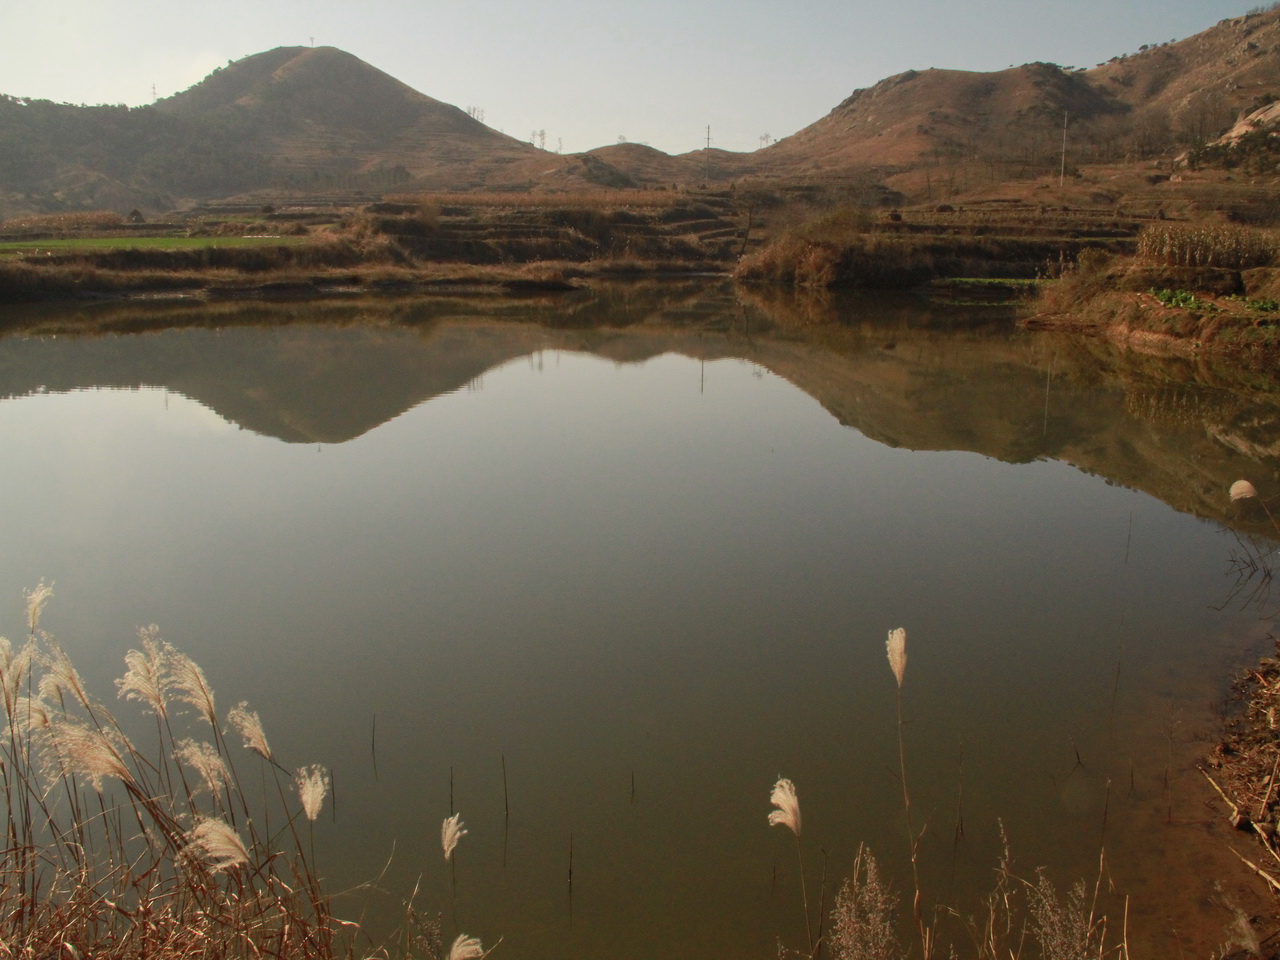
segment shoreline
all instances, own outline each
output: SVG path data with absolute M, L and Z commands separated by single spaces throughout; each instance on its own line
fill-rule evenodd
M 458 295 L 570 293 L 587 289 L 595 282 L 726 277 L 728 272 L 703 263 L 671 262 L 602 261 L 586 263 L 537 262 L 517 267 L 493 267 L 465 264 L 441 264 L 422 269 L 389 268 L 379 265 L 325 274 L 276 274 L 250 283 L 251 274 L 211 271 L 156 274 L 147 272 L 101 271 L 58 277 L 40 276 L 32 284 L 8 283 L 4 265 L 0 263 L 0 305 L 147 301 L 221 302 L 231 300 L 294 301 L 448 293 Z

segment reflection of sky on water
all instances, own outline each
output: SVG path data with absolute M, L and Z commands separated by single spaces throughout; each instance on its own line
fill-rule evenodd
M 886 629 L 908 627 L 907 737 L 917 805 L 937 821 L 925 853 L 947 859 L 962 749 L 968 840 L 960 879 L 989 877 L 998 815 L 1031 862 L 1088 871 L 1107 778 L 1134 759 L 1140 779 L 1156 776 L 1152 711 L 1217 676 L 1241 646 L 1233 617 L 1209 609 L 1223 597 L 1224 539 L 1216 527 L 1058 463 L 1007 464 L 971 453 L 895 450 L 842 426 L 799 389 L 751 364 L 667 356 L 625 367 L 581 354 L 551 353 L 491 370 L 470 388 L 442 396 L 342 445 L 288 444 L 229 427 L 193 402 L 155 390 L 41 396 L 0 404 L 0 580 L 6 629 L 21 629 L 20 589 L 45 576 L 57 585 L 45 619 L 104 697 L 138 625 L 151 622 L 204 666 L 224 709 L 244 698 L 260 711 L 274 748 L 291 763 L 322 762 L 335 768 L 339 819 L 318 831 L 338 883 L 372 877 L 396 849 L 384 887 L 407 891 L 421 872 L 428 910 L 448 900 L 438 839 L 451 785 L 470 832 L 459 847 L 459 923 L 490 941 L 503 934 L 519 957 L 766 955 L 779 935 L 796 941 L 792 849 L 765 827 L 768 788 L 780 773 L 798 782 L 815 874 L 824 848 L 834 877 L 846 872 L 859 840 L 869 841 L 903 882 L 891 677 L 883 655 Z M 567 930 L 566 847 L 575 836 L 574 930 Z M 511 822 L 503 824 L 502 759 L 511 784 Z M 379 777 L 374 781 L 369 747 L 376 713 Z M 1107 736 L 1118 664 L 1117 736 Z M 1073 742 L 1088 763 L 1074 771 Z

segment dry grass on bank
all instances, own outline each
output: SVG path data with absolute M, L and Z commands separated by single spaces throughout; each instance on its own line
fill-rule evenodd
M 17 217 L 0 222 L 0 226 L 6 229 L 35 230 L 43 230 L 57 232 L 80 232 L 113 228 L 125 224 L 125 218 L 114 211 L 82 211 Z
M 1120 251 L 1132 243 L 1122 230 L 1114 235 L 1090 236 L 1086 231 L 1046 232 L 1030 212 L 1001 224 L 980 222 L 965 214 L 938 215 L 915 211 L 908 214 L 879 214 L 868 208 L 848 207 L 794 225 L 761 248 L 740 258 L 735 274 L 740 280 L 813 288 L 843 287 L 906 288 L 937 279 L 965 277 L 978 278 L 1033 279 L 1057 275 L 1084 250 L 1096 248 Z
M 676 191 L 656 190 L 602 190 L 597 192 L 543 193 L 476 192 L 462 193 L 413 193 L 384 195 L 383 203 L 413 205 L 438 210 L 447 207 L 506 208 L 512 207 L 596 209 L 639 208 L 659 208 L 690 203 L 690 196 Z
M 275 759 L 256 715 L 243 704 L 221 713 L 200 668 L 158 637 L 155 627 L 141 631 L 141 649 L 129 651 L 118 695 L 154 715 L 145 750 L 106 705 L 91 695 L 68 657 L 39 627 L 41 612 L 52 591 L 43 585 L 28 594 L 29 638 L 18 648 L 0 639 L 0 686 L 7 723 L 0 746 L 0 790 L 4 797 L 6 844 L 0 855 L 0 938 L 8 956 L 38 958 L 248 957 L 327 958 L 342 954 L 347 938 L 318 882 L 309 847 L 309 822 L 318 814 L 318 785 L 327 785 L 327 775 L 317 767 L 299 771 L 296 781 Z M 276 800 L 263 806 L 248 801 L 239 772 L 248 763 L 274 784 Z M 248 751 L 237 760 L 221 730 L 225 721 L 238 731 Z
M 1084 331 L 1144 344 L 1144 348 L 1179 352 L 1211 349 L 1259 355 L 1280 351 L 1280 267 L 1280 231 L 1234 226 L 1160 225 L 1144 227 L 1134 256 L 1118 257 L 1086 250 L 1058 282 L 1042 287 L 1036 314 L 1027 321 L 1029 326 Z
M 841 242 L 811 240 L 800 236 L 786 236 L 741 259 L 734 275 L 740 279 L 804 287 L 841 287 L 898 288 L 915 286 L 935 279 L 959 277 L 1025 279 L 1054 276 L 1090 242 L 1016 237 L 935 237 L 872 233 L 854 235 Z

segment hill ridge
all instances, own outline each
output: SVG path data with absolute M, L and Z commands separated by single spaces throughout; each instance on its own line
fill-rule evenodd
M 170 208 L 182 199 L 225 197 L 254 191 L 521 190 L 727 182 L 745 177 L 787 178 L 868 177 L 911 192 L 910 177 L 923 181 L 931 168 L 979 164 L 993 182 L 1054 172 L 1061 163 L 1129 161 L 1175 155 L 1225 134 L 1238 119 L 1274 101 L 1280 92 L 1280 8 L 1228 18 L 1187 39 L 1153 44 L 1082 70 L 1039 61 L 988 72 L 933 67 L 907 70 L 853 91 L 825 115 L 788 137 L 749 154 L 703 149 L 673 156 L 641 145 L 618 143 L 563 157 L 495 131 L 457 107 L 429 97 L 338 47 L 281 46 L 229 63 L 190 88 L 147 107 L 81 107 L 0 96 L 0 215 L 14 209 Z M 1062 155 L 1064 114 L 1069 128 L 1067 156 Z

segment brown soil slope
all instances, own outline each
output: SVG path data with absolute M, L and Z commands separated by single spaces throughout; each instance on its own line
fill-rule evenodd
M 1230 126 L 1236 117 L 1255 108 L 1258 98 L 1280 96 L 1280 9 L 1228 19 L 1186 40 L 1157 45 L 1132 55 L 1117 57 L 1084 73 L 1090 83 L 1130 109 L 1130 122 L 1168 125 L 1176 136 L 1203 141 Z
M 819 175 L 866 168 L 897 169 L 953 159 L 1019 159 L 1056 156 L 1065 113 L 1072 123 L 1072 159 L 1085 160 L 1151 155 L 1183 143 L 1202 142 L 1225 131 L 1239 117 L 1280 92 L 1280 9 L 1226 20 L 1188 39 L 1160 44 L 1082 71 L 1039 62 L 988 74 L 944 69 L 912 70 L 857 91 L 820 120 L 752 156 L 760 169 L 776 176 Z
M 993 73 L 933 69 L 903 73 L 853 94 L 822 119 L 761 152 L 760 163 L 775 172 L 811 173 L 843 167 L 896 167 L 912 165 L 924 159 L 961 154 L 968 156 L 980 149 L 1012 150 L 1029 136 L 1044 138 L 1060 127 L 1064 110 L 1077 116 L 1098 117 L 1121 109 L 1077 74 L 1066 72 L 1053 65 L 1036 63 Z
M 496 168 L 542 153 L 532 146 L 493 130 L 463 111 L 418 92 L 354 56 L 332 47 L 283 47 L 243 59 L 192 88 L 158 104 L 158 110 L 187 117 L 233 116 L 246 135 L 245 147 L 265 155 L 279 173 L 363 173 L 401 168 L 403 178 L 455 187 L 464 168 L 463 180 L 482 180 Z

